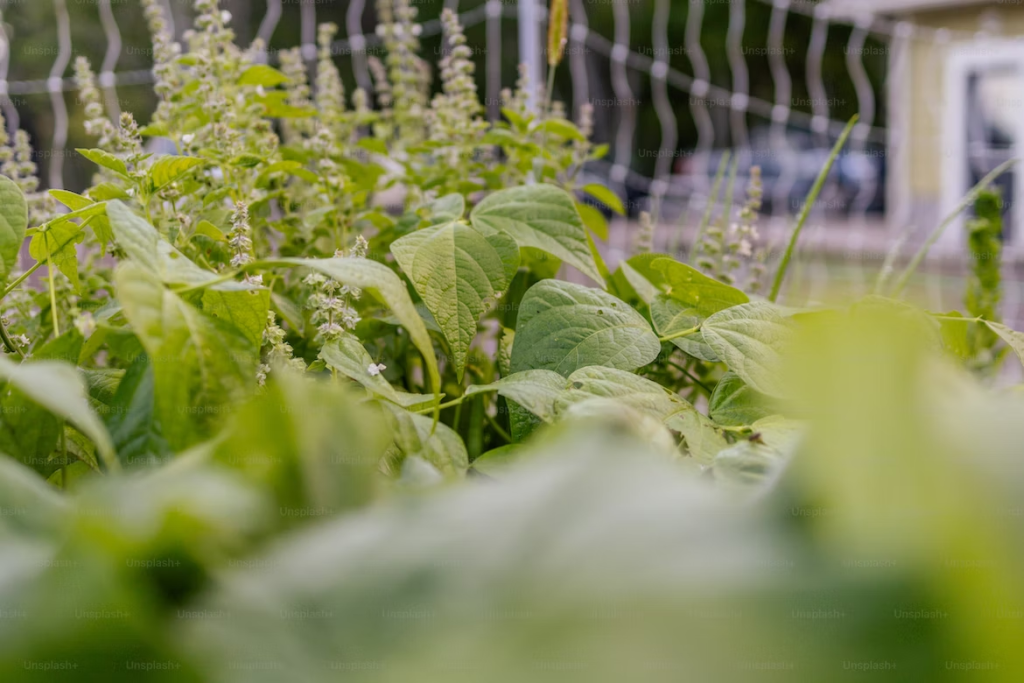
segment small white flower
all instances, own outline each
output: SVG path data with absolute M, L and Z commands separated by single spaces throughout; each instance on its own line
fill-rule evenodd
M 371 363 L 367 369 L 369 375 L 374 376 L 378 376 L 387 366 L 383 364 L 375 364 Z
M 746 257 L 750 257 L 752 254 L 752 247 L 750 242 L 746 239 L 742 239 L 739 244 L 738 251 L 739 255 Z
M 221 18 L 222 22 L 226 24 L 231 22 L 232 16 L 230 12 L 224 9 L 221 13 Z
M 83 337 L 88 337 L 96 330 L 96 323 L 91 313 L 89 312 L 84 312 L 74 320 L 74 325 Z
M 195 137 L 194 133 L 189 133 L 182 136 L 182 142 L 186 145 L 190 145 L 193 141 Z
M 248 285 L 258 287 L 262 287 L 264 283 L 263 282 L 263 275 L 262 274 L 258 275 L 247 275 L 243 277 L 243 282 Z
M 261 97 L 265 97 L 266 93 L 264 88 L 262 85 L 258 85 L 256 89 L 257 94 Z

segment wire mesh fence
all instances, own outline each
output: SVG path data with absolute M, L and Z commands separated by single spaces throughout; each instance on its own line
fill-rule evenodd
M 709 201 L 713 177 L 726 148 L 736 151 L 739 188 L 747 181 L 751 166 L 759 166 L 765 181 L 764 232 L 768 240 L 781 240 L 831 146 L 853 113 L 859 116 L 847 151 L 840 159 L 812 213 L 794 275 L 807 297 L 822 298 L 830 287 L 866 292 L 888 246 L 909 226 L 918 238 L 938 220 L 938 214 L 914 205 L 910 188 L 910 152 L 914 145 L 945 144 L 914 132 L 902 88 L 915 55 L 948 52 L 950 45 L 979 43 L 986 35 L 857 12 L 858 2 L 785 0 L 571 0 L 567 65 L 557 79 L 555 96 L 567 103 L 573 116 L 587 103 L 597 110 L 596 138 L 609 144 L 609 155 L 587 171 L 621 195 L 632 215 L 647 209 L 657 218 L 656 250 L 684 250 Z M 106 105 L 114 116 L 125 106 L 124 93 L 152 83 L 152 73 L 139 63 L 140 37 L 126 28 L 127 0 L 40 0 L 52 4 L 49 41 L 36 42 L 37 59 L 50 61 L 47 72 L 10 78 L 24 49 L 15 48 L 19 37 L 0 24 L 0 105 L 11 129 L 30 116 L 45 183 L 54 189 L 76 182 L 68 167 L 78 105 L 69 69 L 78 47 L 73 39 L 74 17 L 92 13 L 102 30 L 103 55 L 98 70 Z M 536 84 L 543 81 L 545 4 L 540 0 L 444 1 L 457 11 L 471 41 L 488 115 L 498 117 L 501 88 L 513 85 L 516 62 L 525 63 Z M 239 3 L 255 28 L 240 39 L 259 37 L 267 46 L 265 60 L 274 64 L 278 49 L 300 44 L 308 60 L 315 58 L 316 23 L 328 17 L 339 22 L 345 35 L 331 47 L 347 77 L 363 88 L 372 89 L 367 57 L 383 49 L 373 29 L 376 15 L 373 3 L 269 0 L 265 3 Z M 933 264 L 917 282 L 933 309 L 955 308 L 959 302 L 964 262 L 953 251 L 944 264 Z M 1011 249 L 1006 259 L 1006 317 L 1024 320 L 1021 272 Z M 630 252 L 632 223 L 627 218 L 614 226 L 609 246 L 612 260 Z M 162 0 L 179 35 L 188 23 L 188 4 Z M 7 22 L 30 10 L 26 2 L 1 2 Z M 438 36 L 443 28 L 437 18 L 422 22 L 422 39 Z M 945 116 L 939 101 L 925 107 L 934 124 Z

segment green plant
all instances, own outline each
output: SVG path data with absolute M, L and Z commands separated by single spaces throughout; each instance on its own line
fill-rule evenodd
M 440 94 L 430 100 L 416 48 L 415 9 L 403 1 L 381 3 L 388 57 L 372 110 L 365 92 L 346 100 L 328 51 L 334 28 L 324 27 L 314 89 L 293 54 L 276 71 L 236 46 L 215 1 L 198 0 L 199 17 L 183 54 L 167 34 L 155 2 L 146 4 L 157 53 L 159 108 L 142 129 L 128 114 L 115 125 L 93 106 L 89 118 L 102 147 L 82 151 L 99 169 L 86 193 L 50 192 L 69 212 L 49 213 L 22 168 L 0 180 L 0 261 L 5 279 L 0 382 L 0 519 L 0 609 L 31 615 L 17 631 L 0 619 L 0 673 L 20 681 L 25 662 L 76 662 L 84 679 L 132 675 L 121 660 L 177 665 L 149 670 L 169 680 L 332 680 L 340 665 L 386 661 L 390 679 L 523 680 L 541 641 L 557 662 L 586 645 L 587 680 L 623 680 L 635 651 L 720 681 L 735 673 L 733 643 L 770 645 L 805 664 L 812 680 L 828 677 L 838 652 L 815 627 L 779 625 L 771 604 L 814 610 L 819 587 L 850 608 L 899 595 L 965 610 L 968 632 L 938 627 L 908 639 L 874 613 L 839 630 L 860 656 L 883 654 L 910 666 L 924 649 L 955 642 L 958 653 L 1001 658 L 1000 674 L 1019 679 L 1018 625 L 992 627 L 990 601 L 1018 599 L 1017 558 L 1000 555 L 1000 540 L 1015 531 L 996 525 L 982 470 L 1006 468 L 1020 431 L 1020 396 L 998 396 L 950 362 L 971 325 L 992 331 L 991 349 L 1024 355 L 1024 336 L 996 321 L 991 277 L 963 314 L 934 315 L 881 295 L 816 309 L 776 304 L 813 192 L 777 270 L 769 301 L 648 247 L 609 270 L 594 242 L 608 228 L 583 195 L 622 211 L 608 189 L 576 185 L 581 164 L 601 154 L 552 104 L 530 114 L 521 92 L 510 97 L 502 124 L 481 121 L 456 20 L 444 15 L 448 44 Z M 764 264 L 740 241 L 755 232 L 760 191 L 755 182 L 734 234 L 725 214 L 718 275 Z M 850 580 L 844 561 L 887 557 L 899 570 L 876 580 Z M 706 630 L 698 611 L 741 606 L 740 631 Z M 984 570 L 963 581 L 935 569 L 942 557 L 964 557 Z M 182 153 L 156 156 L 144 151 L 143 136 L 168 137 Z M 534 623 L 492 619 L 479 631 L 480 613 L 544 612 Z M 635 611 L 645 619 L 594 620 L 591 608 Z M 593 282 L 588 286 L 554 278 L 565 263 Z M 26 238 L 35 264 L 19 275 L 16 256 Z M 981 202 L 980 219 L 989 238 L 997 215 Z M 651 680 L 678 680 L 676 669 L 652 667 Z M 455 483 L 467 476 L 495 479 L 491 487 Z M 714 578 L 724 582 L 714 597 L 697 589 Z M 831 511 L 804 520 L 791 507 Z M 77 75 L 87 91 L 91 70 L 79 62 Z M 937 680 L 942 667 L 924 667 L 921 680 Z M 429 626 L 401 615 L 431 613 Z M 92 620 L 114 614 L 101 634 Z

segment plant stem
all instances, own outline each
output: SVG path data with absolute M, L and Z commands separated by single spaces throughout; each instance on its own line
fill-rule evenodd
M 845 144 L 858 120 L 859 116 L 855 114 L 846 127 L 833 148 L 827 161 L 805 201 L 798 218 L 797 222 L 778 268 L 769 297 L 769 301 L 773 302 L 777 301 L 786 272 L 799 236 L 822 189 L 829 173 L 842 148 Z
M 492 428 L 508 443 L 513 443 L 513 440 L 510 434 L 504 430 L 490 414 L 485 409 L 484 414 L 486 419 Z
M 659 338 L 659 342 L 668 342 L 674 339 L 691 335 L 695 333 L 701 329 L 701 325 L 692 328 L 673 333 Z
M 895 297 L 899 296 L 908 283 L 910 278 L 924 259 L 930 249 L 938 240 L 946 229 L 964 209 L 975 201 L 980 193 L 997 178 L 1019 161 L 1015 158 L 1003 163 L 983 178 L 978 184 L 974 186 L 957 206 L 930 235 L 915 255 L 894 286 L 890 296 Z
M 878 274 L 873 288 L 872 293 L 876 295 L 881 295 L 882 291 L 889 279 L 895 266 L 895 261 L 911 233 L 911 229 L 906 229 L 896 240 L 888 252 L 882 267 Z
M 49 251 L 47 251 L 47 262 L 49 282 L 49 289 L 52 319 L 55 338 L 60 336 L 58 315 L 55 288 L 54 270 L 52 264 L 52 260 Z
M 468 397 L 464 395 L 463 396 L 445 403 L 430 406 L 421 410 L 413 411 L 417 414 L 425 414 L 435 412 L 435 408 L 438 413 L 441 410 L 459 405 Z
M 37 261 L 36 263 L 9 285 L 8 285 L 0 296 L 0 300 L 6 297 L 43 265 L 43 261 Z M 57 247 L 58 252 L 66 246 L 74 241 L 78 234 L 82 230 L 88 225 L 95 216 L 91 216 L 79 225 L 79 230 L 74 233 L 64 242 Z M 79 213 L 85 209 L 67 214 L 57 219 L 50 221 L 39 228 L 40 229 L 51 225 L 58 221 L 67 219 L 77 213 Z
M 678 364 L 673 361 L 669 360 L 669 364 L 684 374 L 700 388 L 706 392 L 709 397 L 712 395 L 712 390 L 704 384 L 686 368 Z
M 688 262 L 692 266 L 705 231 L 710 222 L 713 209 L 717 205 L 721 190 L 721 186 L 730 156 L 730 151 L 726 150 L 723 154 L 718 167 L 707 206 L 690 251 Z
M 38 261 L 24 273 L 11 283 L 0 296 L 0 301 L 17 288 L 24 281 L 43 265 L 43 262 Z
M 0 336 L 5 346 L 9 349 L 12 354 L 17 354 L 23 361 L 25 357 L 23 352 L 17 346 L 10 337 L 1 319 L 0 321 Z

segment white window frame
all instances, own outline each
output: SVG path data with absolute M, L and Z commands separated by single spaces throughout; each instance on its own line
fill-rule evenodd
M 983 68 L 1009 64 L 1017 68 L 1024 83 L 1024 41 L 988 38 L 983 40 L 951 44 L 946 60 L 943 129 L 943 152 L 941 216 L 949 216 L 971 188 L 967 164 L 966 105 L 968 77 L 971 73 Z M 1014 174 L 1014 204 L 1011 208 L 1013 225 L 1011 242 L 1004 244 L 1004 252 L 1024 256 L 1024 164 L 1019 163 L 1011 170 Z M 963 212 L 946 229 L 937 246 L 945 253 L 960 253 L 966 246 L 965 222 L 969 212 Z M 1015 147 L 1011 155 L 1019 159 L 1024 153 L 1024 105 L 1014 133 Z M 1024 97 L 1024 84 L 1021 91 Z

